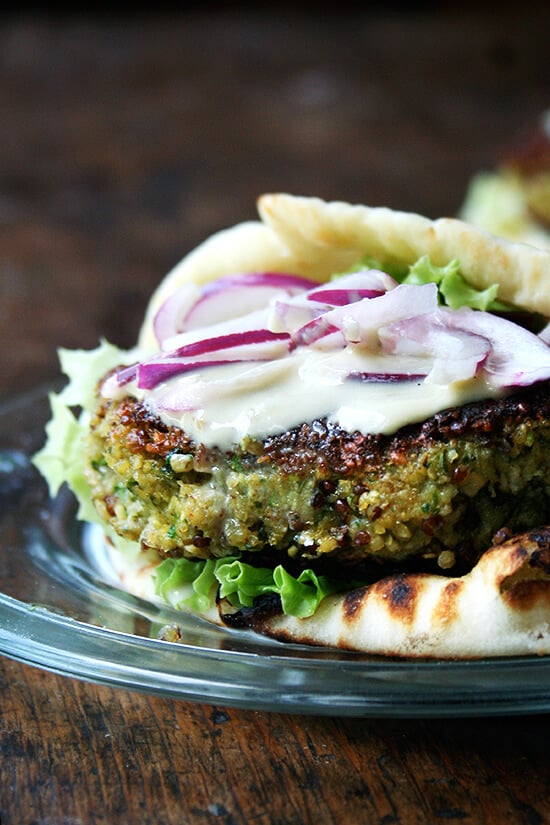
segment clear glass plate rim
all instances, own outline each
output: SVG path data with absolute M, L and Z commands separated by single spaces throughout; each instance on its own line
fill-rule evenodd
M 187 653 L 194 655 L 217 659 L 221 656 L 248 663 L 250 660 L 297 666 L 314 669 L 320 667 L 341 670 L 367 670 L 372 673 L 393 671 L 397 673 L 419 671 L 461 671 L 506 669 L 513 670 L 521 669 L 550 670 L 550 657 L 522 656 L 457 660 L 423 659 L 402 660 L 375 658 L 366 661 L 361 658 L 328 658 L 326 648 L 312 649 L 307 657 L 294 653 L 290 657 L 282 645 L 279 653 L 262 653 L 243 650 L 235 650 L 225 646 L 223 650 L 205 645 L 200 646 L 182 641 L 174 642 L 141 636 L 107 627 L 97 626 L 51 610 L 43 606 L 26 603 L 0 592 L 0 618 L 5 620 L 0 626 L 0 644 L 10 638 L 9 627 L 5 624 L 6 619 L 34 620 L 39 617 L 43 624 L 62 628 L 73 632 L 81 637 L 88 636 L 98 640 L 108 639 L 115 643 L 140 649 L 145 648 L 155 651 L 161 646 L 182 656 Z M 21 644 L 31 638 L 21 635 Z M 43 647 L 48 648 L 47 642 L 42 641 Z M 325 653 L 322 658 L 315 654 Z

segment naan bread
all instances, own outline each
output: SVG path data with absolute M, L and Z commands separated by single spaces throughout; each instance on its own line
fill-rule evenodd
M 261 609 L 243 616 L 243 625 L 282 641 L 326 646 L 389 656 L 408 657 L 467 658 L 550 653 L 550 526 L 531 531 L 488 549 L 469 573 L 459 578 L 425 574 L 397 574 L 344 594 L 325 598 L 314 616 L 304 619 L 283 615 L 262 614 Z
M 469 573 L 457 578 L 427 574 L 395 574 L 370 585 L 324 599 L 314 616 L 302 619 L 282 614 L 269 603 L 235 613 L 224 601 L 204 607 L 202 617 L 215 624 L 248 629 L 281 641 L 396 657 L 456 659 L 550 653 L 550 525 L 524 533 L 488 549 Z M 137 596 L 152 601 L 158 601 L 154 587 L 154 573 L 159 560 L 153 561 L 144 554 L 138 555 L 131 564 L 112 544 L 108 542 L 109 561 L 120 586 Z M 179 598 L 191 596 L 190 588 L 177 594 Z
M 202 284 L 227 274 L 263 271 L 280 271 L 324 280 L 334 273 L 350 267 L 366 254 L 386 263 L 410 265 L 427 253 L 435 265 L 442 265 L 457 257 L 461 263 L 461 272 L 471 285 L 483 289 L 496 282 L 500 284 L 499 299 L 525 309 L 550 317 L 550 256 L 548 252 L 526 244 L 514 243 L 492 235 L 455 218 L 429 219 L 420 215 L 379 207 L 369 207 L 284 194 L 267 194 L 259 198 L 258 207 L 261 220 L 246 222 L 215 234 L 184 258 L 165 278 L 152 296 L 140 336 L 140 346 L 145 349 L 157 349 L 151 323 L 161 304 L 182 285 L 188 283 Z

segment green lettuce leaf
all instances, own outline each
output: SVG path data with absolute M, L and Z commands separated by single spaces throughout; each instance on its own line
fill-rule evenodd
M 406 269 L 402 267 L 384 263 L 377 259 L 369 256 L 364 257 L 344 273 L 339 273 L 333 276 L 334 279 L 365 268 L 379 269 L 390 275 L 400 283 L 423 285 L 431 283 L 437 284 L 440 303 L 446 305 L 452 309 L 458 309 L 463 306 L 486 311 L 509 311 L 513 308 L 496 300 L 500 285 L 494 284 L 483 291 L 469 285 L 461 273 L 459 260 L 455 259 L 443 266 L 434 265 L 428 255 L 424 255 Z
M 76 496 L 79 504 L 78 518 L 85 521 L 99 521 L 91 500 L 90 490 L 85 478 L 83 441 L 88 429 L 89 415 L 92 405 L 96 384 L 108 370 L 118 365 L 131 363 L 135 359 L 133 354 L 119 349 L 104 340 L 92 351 L 59 349 L 59 357 L 62 370 L 69 380 L 59 394 L 50 394 L 51 419 L 46 426 L 46 441 L 41 450 L 36 453 L 32 460 L 45 479 L 51 496 L 55 497 L 63 483 L 67 484 Z
M 184 606 L 200 611 L 205 611 L 212 605 L 215 594 L 214 587 L 218 585 L 214 573 L 216 561 L 212 560 L 193 561 L 185 558 L 170 558 L 164 560 L 156 569 L 154 576 L 156 593 L 166 602 L 177 608 Z
M 215 575 L 220 585 L 220 597 L 225 598 L 235 607 L 251 607 L 257 597 L 274 591 L 273 571 L 265 568 L 257 568 L 242 562 L 237 558 L 217 561 Z
M 258 597 L 271 593 L 279 595 L 284 613 L 302 618 L 313 615 L 324 597 L 344 588 L 343 584 L 324 576 L 317 576 L 313 570 L 303 570 L 297 578 L 293 576 L 280 565 L 273 570 L 253 566 L 236 557 L 228 557 L 223 559 L 193 561 L 183 558 L 163 560 L 155 572 L 155 588 L 158 595 L 175 608 L 185 606 L 192 609 L 204 610 L 212 605 L 218 588 L 220 597 L 228 600 L 231 605 L 237 609 L 252 607 Z
M 440 292 L 448 306 L 452 309 L 457 309 L 464 306 L 480 310 L 489 311 L 506 310 L 510 308 L 506 305 L 496 300 L 499 287 L 495 283 L 483 291 L 469 286 L 460 273 L 456 271 L 447 273 L 442 279 L 439 285 Z
M 292 576 L 280 564 L 273 572 L 274 582 L 281 599 L 283 612 L 302 618 L 313 615 L 316 611 L 321 601 L 328 595 L 349 586 L 325 576 L 318 576 L 312 569 L 307 569 L 301 572 L 297 579 Z
M 58 354 L 62 372 L 69 380 L 59 397 L 67 407 L 79 407 L 90 412 L 94 404 L 95 391 L 97 383 L 108 371 L 121 364 L 128 364 L 135 360 L 134 353 L 122 350 L 102 338 L 98 347 L 92 350 L 71 350 L 60 347 Z
M 414 264 L 410 268 L 402 283 L 422 285 L 430 283 L 434 283 L 438 285 L 440 300 L 452 309 L 457 309 L 464 306 L 486 311 L 507 309 L 507 307 L 496 300 L 499 287 L 497 283 L 482 291 L 469 285 L 460 272 L 460 263 L 458 259 L 454 259 L 444 266 L 439 267 L 432 263 L 429 256 L 423 256 Z

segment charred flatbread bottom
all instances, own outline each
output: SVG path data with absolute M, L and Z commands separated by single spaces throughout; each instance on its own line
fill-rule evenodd
M 199 612 L 208 622 L 238 630 L 247 629 L 282 642 L 326 647 L 373 655 L 419 659 L 470 659 L 501 656 L 550 654 L 550 525 L 509 538 L 504 530 L 466 575 L 454 578 L 437 574 L 397 573 L 384 577 L 373 583 L 324 598 L 314 616 L 301 618 L 283 614 L 277 597 L 260 598 L 253 607 L 235 611 L 225 600 L 219 599 Z M 107 542 L 111 564 L 121 586 L 136 596 L 155 601 L 154 575 L 158 561 L 153 563 L 145 557 L 129 567 L 124 557 L 111 543 Z
M 550 650 L 550 527 L 546 526 L 494 545 L 484 553 L 469 573 L 457 578 L 426 574 L 395 574 L 370 585 L 325 598 L 314 616 L 300 619 L 283 614 L 268 602 L 235 614 L 225 605 L 219 604 L 221 620 L 232 627 L 248 628 L 281 641 L 326 646 L 387 656 L 434 658 L 474 658 L 531 654 L 548 654 Z

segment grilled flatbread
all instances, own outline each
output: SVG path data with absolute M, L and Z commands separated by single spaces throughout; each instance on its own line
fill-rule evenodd
M 458 659 L 550 653 L 550 526 L 527 532 L 496 544 L 486 551 L 470 572 L 458 578 L 427 574 L 397 574 L 385 577 L 374 584 L 325 598 L 313 616 L 301 619 L 284 614 L 270 601 L 236 612 L 223 600 L 216 604 L 213 592 L 211 604 L 203 609 L 201 616 L 216 625 L 248 629 L 281 641 L 396 657 Z M 109 542 L 108 549 L 110 563 L 120 586 L 139 597 L 151 601 L 159 600 L 154 587 L 155 561 L 139 555 L 132 564 Z
M 303 619 L 281 614 L 273 615 L 259 609 L 241 617 L 242 625 L 283 641 L 320 645 L 389 656 L 406 657 L 471 658 L 487 656 L 508 656 L 529 653 L 550 654 L 550 526 L 522 534 L 489 549 L 470 572 L 459 578 L 425 574 L 397 574 L 342 595 L 325 597 L 314 617 Z

